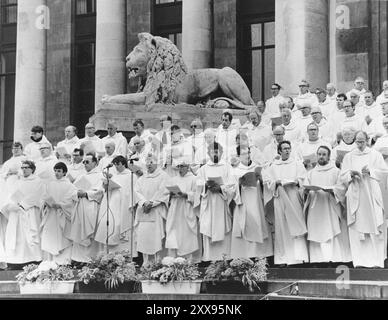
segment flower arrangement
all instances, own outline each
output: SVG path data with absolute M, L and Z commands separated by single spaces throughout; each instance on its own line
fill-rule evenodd
M 223 261 L 212 262 L 206 270 L 204 280 L 213 282 L 220 281 L 232 280 L 241 282 L 244 286 L 248 288 L 250 292 L 253 292 L 255 288 L 260 289 L 258 283 L 267 280 L 267 263 L 266 259 L 257 259 L 253 262 L 251 259 L 239 258 L 228 262 L 224 256 Z
M 200 275 L 197 265 L 185 259 L 180 257 L 176 258 L 170 257 L 166 257 L 159 263 L 146 264 L 142 267 L 140 272 L 140 276 L 141 280 L 152 280 L 157 281 L 162 284 L 167 284 L 168 282 L 181 281 L 193 281 L 198 279 Z
M 22 272 L 19 273 L 16 277 L 17 281 L 22 285 L 26 283 L 41 283 L 57 281 L 67 281 L 75 279 L 74 271 L 72 267 L 64 265 L 65 266 L 61 266 L 52 261 L 42 261 L 39 265 L 33 264 L 28 265 L 24 267 Z
M 136 264 L 132 261 L 130 251 L 122 251 L 122 252 L 106 254 L 101 254 L 92 260 L 85 266 L 82 269 L 79 273 L 80 281 L 86 284 L 93 282 L 103 282 L 105 286 L 108 290 L 112 290 L 125 282 L 138 282 L 139 280 L 136 271 Z

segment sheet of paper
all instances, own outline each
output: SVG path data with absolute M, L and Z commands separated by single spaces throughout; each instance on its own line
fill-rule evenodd
M 75 187 L 77 187 L 77 188 L 85 191 L 90 190 L 92 186 L 91 184 L 85 176 L 82 176 L 80 179 L 74 182 Z
M 10 196 L 12 197 L 10 197 L 12 201 L 16 203 L 16 204 L 22 202 L 22 201 L 25 197 L 24 193 L 22 191 L 18 190 L 17 190 Z
M 315 163 L 317 162 L 317 158 L 316 154 L 312 154 L 304 156 L 303 155 L 303 160 L 305 161 L 309 161 L 311 163 Z

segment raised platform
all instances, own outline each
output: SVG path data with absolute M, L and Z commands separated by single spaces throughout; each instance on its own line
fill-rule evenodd
M 97 131 L 105 131 L 107 123 L 113 120 L 116 124 L 120 132 L 134 132 L 132 123 L 137 119 L 142 119 L 146 128 L 152 128 L 156 130 L 160 130 L 160 124 L 159 120 L 162 115 L 171 115 L 173 122 L 182 128 L 189 129 L 191 121 L 196 118 L 200 118 L 205 128 L 210 127 L 216 127 L 220 126 L 223 109 L 204 108 L 194 105 L 184 104 L 174 105 L 157 104 L 151 105 L 148 109 L 143 105 L 109 104 L 99 105 L 98 111 L 90 119 L 95 125 Z M 247 121 L 246 115 L 247 111 L 243 110 L 235 110 L 231 109 L 230 111 L 236 119 L 240 119 L 241 125 Z
M 76 293 L 69 295 L 20 295 L 19 287 L 14 278 L 19 271 L 6 271 L 0 272 L 0 299 L 26 299 L 30 300 L 43 299 L 90 300 L 211 300 L 216 301 L 229 300 L 279 300 L 290 299 L 294 300 L 329 299 L 377 299 L 388 300 L 388 269 L 339 269 L 329 268 L 325 269 L 321 268 L 272 268 L 269 270 L 267 291 L 257 294 L 206 294 L 206 286 L 203 286 L 200 295 L 150 295 L 135 293 L 137 294 L 82 294 Z

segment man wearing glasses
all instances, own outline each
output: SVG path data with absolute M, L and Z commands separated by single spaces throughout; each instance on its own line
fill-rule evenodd
M 316 106 L 320 108 L 325 118 L 328 119 L 330 115 L 333 111 L 335 104 L 334 106 L 335 101 L 334 103 L 329 97 L 328 99 L 327 93 L 324 89 L 320 88 L 315 89 L 315 93 L 318 99 L 318 104 L 313 105 L 314 108 Z
M 82 162 L 83 160 L 84 155 L 84 151 L 81 149 L 76 148 L 72 153 L 72 164 L 69 166 L 68 171 L 67 177 L 70 181 L 72 183 L 79 177 L 84 174 L 86 173 L 85 168 Z
M 40 246 L 40 230 L 41 218 L 40 211 L 41 199 L 45 189 L 44 185 L 41 179 L 34 174 L 36 169 L 34 162 L 30 161 L 23 161 L 21 167 L 23 174 L 9 200 L 6 205 L 0 208 L 2 213 L 1 217 L 6 216 L 8 221 L 5 228 L 4 251 L 3 253 L 0 246 L 0 260 L 10 264 L 25 264 L 31 262 L 37 262 L 42 260 L 42 254 Z M 2 253 L 6 256 L 1 257 Z M 0 221 L 2 223 L 5 221 Z
M 278 115 L 280 111 L 279 109 L 279 105 L 284 102 L 284 98 L 280 95 L 281 86 L 279 84 L 275 83 L 271 86 L 272 97 L 266 101 L 266 111 L 273 117 Z
M 50 143 L 45 136 L 43 128 L 40 126 L 34 126 L 31 130 L 31 137 L 32 142 L 26 145 L 25 150 L 25 154 L 27 158 L 32 160 L 35 161 L 39 159 L 41 155 L 40 152 L 40 146 L 45 143 L 47 143 L 51 145 Z
M 316 96 L 309 91 L 310 85 L 306 80 L 302 80 L 299 84 L 299 88 L 300 92 L 299 94 L 295 99 L 295 104 L 296 106 L 306 104 L 314 105 L 318 103 L 318 100 Z
M 190 129 L 192 135 L 186 139 L 186 143 L 191 152 L 190 151 L 191 166 L 192 170 L 194 167 L 195 173 L 199 169 L 200 165 L 204 164 L 206 160 L 206 146 L 205 135 L 203 129 L 203 125 L 200 119 L 196 119 L 191 122 Z
M 86 173 L 75 180 L 74 184 L 77 189 L 78 202 L 74 212 L 69 239 L 73 241 L 72 256 L 71 260 L 83 263 L 88 262 L 90 258 L 96 256 L 101 248 L 94 239 L 98 213 L 100 208 L 100 204 L 103 197 L 103 188 L 102 183 L 103 175 L 98 168 L 98 162 L 96 156 L 89 152 L 85 157 L 83 161 Z

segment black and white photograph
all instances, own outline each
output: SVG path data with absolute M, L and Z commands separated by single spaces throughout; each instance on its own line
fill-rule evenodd
M 246 317 L 269 300 L 315 301 L 344 300 L 388 300 L 388 0 L 0 0 L 0 301 L 122 301 L 139 304 L 138 312 L 145 319 L 221 316 Z

